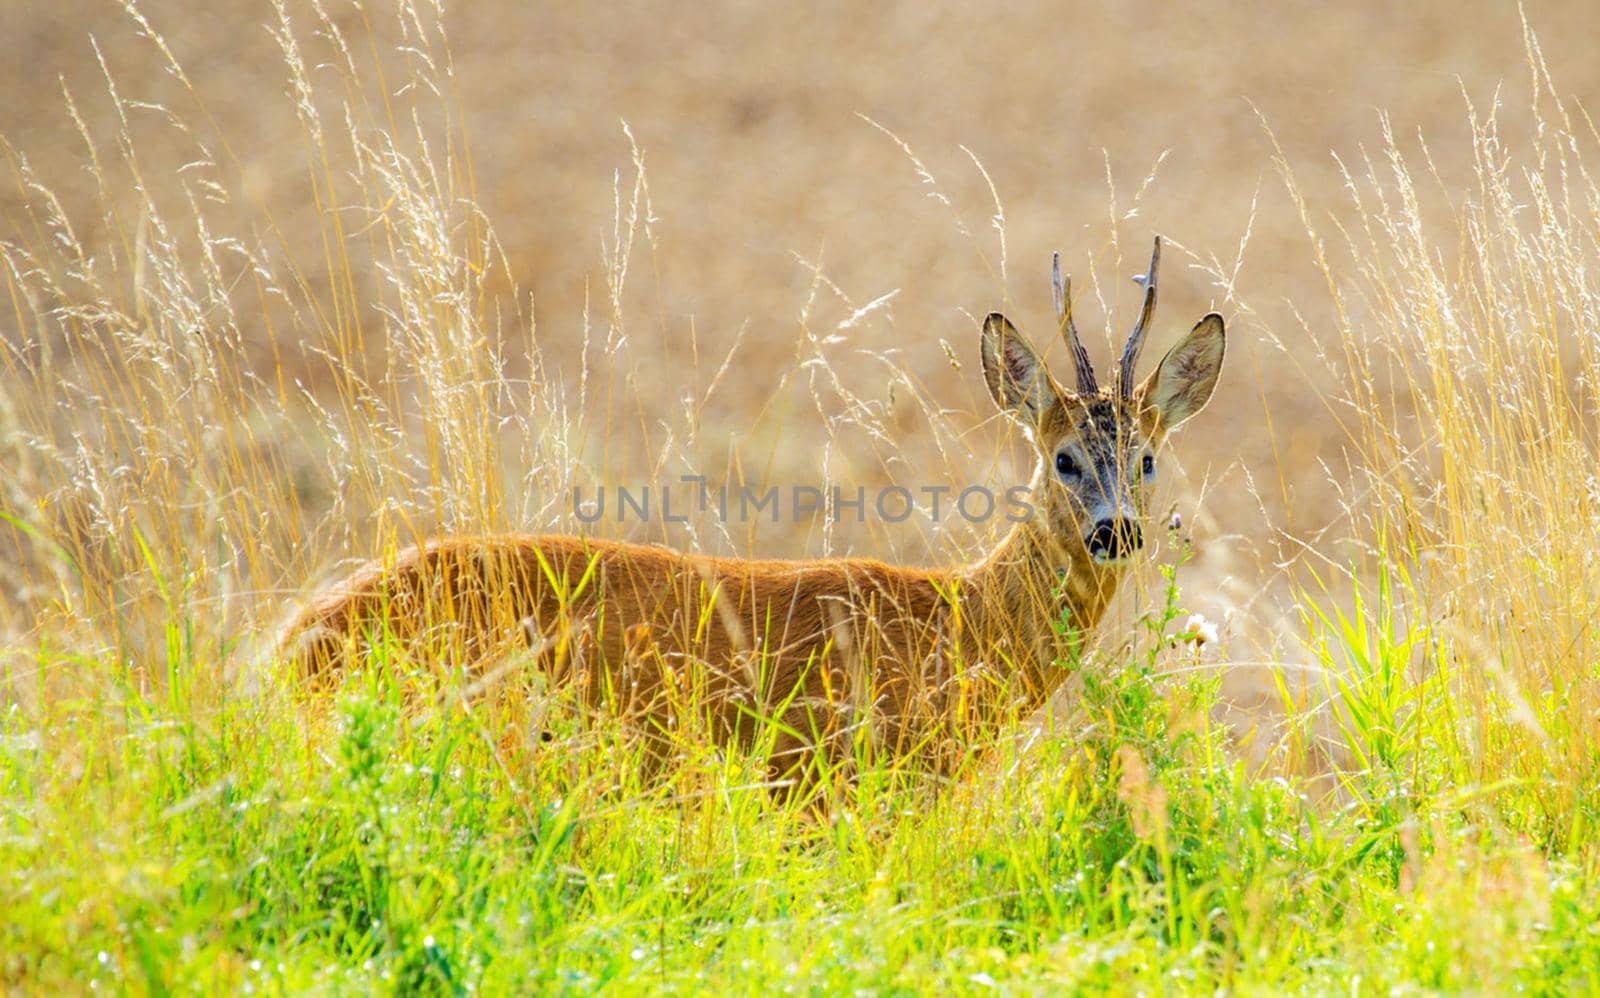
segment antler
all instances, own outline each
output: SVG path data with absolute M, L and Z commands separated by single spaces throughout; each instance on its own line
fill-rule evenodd
M 1073 358 L 1079 394 L 1094 394 L 1099 391 L 1090 359 L 1079 338 L 1071 312 L 1070 278 L 1063 278 L 1060 266 L 1060 253 L 1053 253 L 1052 272 L 1052 284 L 1059 329 Z
M 1143 305 L 1138 319 L 1131 333 L 1120 362 L 1118 388 L 1120 396 L 1127 399 L 1132 395 L 1134 370 L 1148 330 L 1149 322 L 1155 307 L 1157 295 L 1157 272 L 1160 258 L 1161 242 L 1160 237 L 1156 235 L 1149 268 L 1146 274 L 1134 276 L 1134 281 L 1144 287 L 1145 293 Z

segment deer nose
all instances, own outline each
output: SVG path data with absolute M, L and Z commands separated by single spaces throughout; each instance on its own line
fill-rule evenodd
M 1142 547 L 1142 533 L 1138 522 L 1125 517 L 1098 520 L 1087 540 L 1088 551 L 1094 559 L 1113 561 L 1130 557 Z

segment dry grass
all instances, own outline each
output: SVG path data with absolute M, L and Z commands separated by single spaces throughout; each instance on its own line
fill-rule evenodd
M 436 66 L 390 48 L 421 36 L 389 11 L 330 6 L 330 24 L 354 38 L 355 80 L 305 8 L 292 11 L 329 149 L 309 148 L 264 4 L 148 12 L 186 74 L 180 79 L 112 4 L 88 16 L 45 8 L 7 13 L 37 59 L 10 67 L 0 128 L 46 178 L 101 267 L 115 244 L 128 256 L 142 216 L 177 217 L 187 197 L 171 168 L 207 157 L 230 202 L 204 204 L 210 226 L 268 257 L 289 301 L 231 284 L 239 330 L 228 361 L 257 376 L 275 369 L 327 399 L 341 378 L 295 339 L 362 345 L 362 360 L 382 356 L 393 333 L 366 291 L 383 286 L 379 259 L 404 267 L 360 216 L 361 196 L 388 202 L 371 165 L 347 209 L 328 218 L 352 172 L 339 104 L 353 94 L 360 125 L 412 127 L 407 107 L 417 106 L 446 182 L 436 209 L 464 211 L 452 198 L 472 196 L 501 237 L 507 267 L 483 276 L 498 313 L 508 374 L 528 375 L 527 320 L 536 314 L 547 384 L 570 390 L 583 376 L 574 354 L 611 322 L 602 245 L 614 230 L 613 172 L 632 173 L 624 118 L 649 154 L 654 240 L 642 239 L 619 311 L 626 319 L 620 376 L 680 356 L 692 338 L 703 360 L 698 389 L 737 343 L 738 367 L 693 416 L 723 462 L 725 435 L 767 423 L 739 443 L 742 460 L 778 478 L 810 471 L 819 439 L 837 438 L 846 461 L 867 469 L 884 459 L 825 397 L 823 410 L 775 389 L 816 337 L 845 336 L 823 348 L 836 362 L 888 350 L 926 394 L 970 426 L 987 413 L 971 368 L 953 370 L 938 343 L 971 357 L 971 316 L 1002 300 L 1037 324 L 1049 313 L 1042 264 L 1054 247 L 1066 250 L 1095 348 L 1110 351 L 1134 302 L 1125 281 L 1150 230 L 1160 230 L 1217 273 L 1173 271 L 1163 308 L 1168 330 L 1213 304 L 1242 315 L 1231 376 L 1216 410 L 1188 435 L 1179 501 L 1191 510 L 1205 482 L 1203 535 L 1213 611 L 1244 603 L 1279 575 L 1276 531 L 1309 537 L 1343 516 L 1319 462 L 1340 459 L 1350 436 L 1319 400 L 1342 365 L 1314 362 L 1297 331 L 1288 356 L 1271 339 L 1306 315 L 1313 343 L 1327 342 L 1336 322 L 1295 213 L 1271 167 L 1270 125 L 1316 214 L 1344 200 L 1331 150 L 1351 161 L 1379 140 L 1376 107 L 1439 140 L 1464 139 L 1462 89 L 1483 103 L 1502 80 L 1524 81 L 1515 11 L 1483 10 L 1472 32 L 1446 30 L 1460 10 L 1318 12 L 1313 57 L 1303 11 L 1192 10 L 1159 18 L 1036 10 L 854 13 L 633 10 L 611 14 L 560 7 L 457 10 L 447 24 L 453 61 L 432 38 Z M 129 113 L 147 182 L 140 196 L 124 173 L 95 181 L 61 106 L 59 72 L 109 165 L 119 118 L 86 37 L 91 31 L 126 101 L 161 102 L 184 128 L 147 109 Z M 683 411 L 682 383 L 642 373 L 619 383 L 610 404 L 642 462 L 671 448 L 658 421 Z M 1581 94 L 1589 85 L 1581 44 L 1589 13 L 1532 7 L 1563 85 Z M 917 537 L 842 536 L 841 548 L 927 559 L 951 550 Z M 888 410 L 892 375 L 879 366 L 851 364 L 847 390 Z M 899 146 L 857 116 L 881 122 L 920 151 L 948 202 L 932 199 Z M 31 196 L 13 185 L 3 195 L 8 228 L 26 244 L 44 235 L 22 212 Z M 765 532 L 759 542 L 772 554 L 817 553 L 822 537 Z M 914 411 L 886 413 L 896 447 L 916 447 L 924 433 Z M 279 586 L 340 550 L 331 545 L 252 584 Z M 961 147 L 981 159 L 1007 207 L 1003 258 L 988 184 Z M 1259 638 L 1283 612 L 1255 601 L 1243 617 Z M 836 323 L 893 290 L 890 303 L 841 332 Z M 412 72 L 435 78 L 444 102 L 403 85 Z M 1443 163 L 1447 184 L 1463 183 L 1469 165 L 1456 155 Z M 330 258 L 326 236 L 349 231 L 355 245 Z M 326 466 L 321 446 L 292 456 L 299 466 Z M 374 536 L 355 533 L 348 554 L 370 550 Z M 1115 317 L 1103 339 L 1091 330 L 1104 311 Z M 307 502 L 320 519 L 330 498 L 320 493 Z

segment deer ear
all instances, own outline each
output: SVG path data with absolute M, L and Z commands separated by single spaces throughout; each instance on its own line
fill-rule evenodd
M 1156 369 L 1139 389 L 1142 404 L 1157 411 L 1161 433 L 1169 432 L 1199 412 L 1210 399 L 1217 383 L 1225 353 L 1224 321 L 1218 313 L 1210 313 L 1200 320 L 1187 336 L 1168 351 Z
M 1035 429 L 1046 412 L 1060 401 L 1060 395 L 1033 347 L 1003 315 L 997 312 L 988 315 L 983 322 L 980 343 L 983 372 L 989 390 L 997 405 L 1028 429 Z

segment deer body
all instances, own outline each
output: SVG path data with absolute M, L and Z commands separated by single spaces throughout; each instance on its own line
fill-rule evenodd
M 1023 426 L 1038 451 L 1030 516 L 1015 525 L 988 557 L 973 565 L 929 571 L 862 559 L 779 561 L 707 557 L 657 547 L 569 536 L 513 534 L 445 539 L 404 551 L 392 566 L 369 565 L 317 597 L 288 629 L 282 652 L 310 676 L 338 667 L 381 636 L 409 646 L 448 645 L 470 663 L 516 647 L 531 647 L 554 681 L 576 685 L 585 700 L 644 720 L 660 732 L 688 698 L 718 739 L 749 743 L 765 724 L 776 724 L 769 763 L 774 776 L 801 776 L 816 752 L 834 761 L 862 738 L 896 754 L 913 753 L 945 769 L 972 735 L 1006 708 L 1031 709 L 1042 703 L 1067 674 L 1057 666 L 1061 625 L 1082 633 L 1096 626 L 1139 543 L 1155 453 L 1170 429 L 1203 407 L 1214 386 L 1223 355 L 1222 320 L 1210 314 L 1171 352 L 1143 386 L 1131 388 L 1131 372 L 1154 302 L 1159 240 L 1146 286 L 1145 306 L 1113 390 L 1099 390 L 1072 323 L 1067 288 L 1056 272 L 1059 321 L 1077 365 L 1078 392 L 1066 393 L 1050 377 L 1025 339 L 998 312 L 985 319 L 981 340 L 984 375 L 997 404 Z

